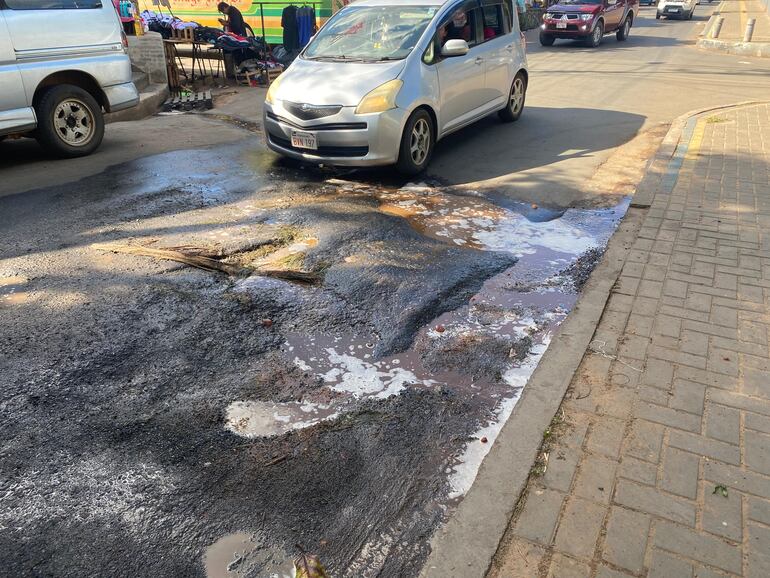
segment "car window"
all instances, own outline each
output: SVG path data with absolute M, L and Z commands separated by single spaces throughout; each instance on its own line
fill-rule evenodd
M 502 5 L 494 5 L 492 6 L 485 6 L 482 8 L 483 12 L 483 33 L 485 41 L 505 34 L 504 18 L 502 12 Z
M 69 9 L 93 9 L 102 7 L 102 0 L 5 0 L 5 4 L 8 9 L 15 10 L 46 10 Z
M 478 27 L 479 11 L 469 4 L 468 5 L 459 7 L 440 23 L 437 30 L 438 46 L 443 46 L 448 40 L 455 39 L 461 39 L 466 41 L 470 47 L 474 46 L 479 43 Z

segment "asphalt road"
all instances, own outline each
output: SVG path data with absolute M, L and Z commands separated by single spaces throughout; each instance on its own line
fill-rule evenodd
M 769 63 L 696 51 L 691 36 L 705 21 L 705 5 L 691 22 L 655 21 L 646 7 L 626 44 L 608 36 L 597 51 L 565 42 L 548 49 L 530 44 L 531 84 L 526 113 L 514 127 L 489 119 L 440 143 L 431 171 L 431 187 L 405 188 L 386 171 L 344 173 L 288 168 L 263 149 L 255 135 L 209 117 L 161 117 L 109 126 L 103 149 L 91 158 L 68 162 L 44 160 L 33 142 L 0 142 L 0 406 L 5 414 L 0 427 L 0 576 L 203 576 L 254 576 L 282 573 L 296 541 L 321 555 L 335 576 L 410 576 L 418 572 L 432 531 L 462 495 L 548 339 L 574 303 L 578 289 L 625 208 L 628 194 L 671 118 L 694 108 L 759 98 L 770 92 Z M 235 267 L 262 262 L 274 269 L 303 267 L 323 280 L 311 287 L 246 273 L 224 276 L 153 258 L 104 251 L 95 242 L 198 249 Z M 259 109 L 247 99 L 223 111 L 258 120 Z

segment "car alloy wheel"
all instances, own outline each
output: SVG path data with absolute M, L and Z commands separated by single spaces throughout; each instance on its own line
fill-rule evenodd
M 514 116 L 518 116 L 524 104 L 525 90 L 524 81 L 521 76 L 517 76 L 514 81 L 513 84 L 510 97 L 510 107 Z
M 601 22 L 599 22 L 592 33 L 591 38 L 591 43 L 593 47 L 597 47 L 601 42 L 603 34 L 603 27 Z
M 430 127 L 425 119 L 419 118 L 413 127 L 410 139 L 410 151 L 412 160 L 415 165 L 422 165 L 428 155 L 431 144 L 431 140 Z
M 95 128 L 95 120 L 92 112 L 86 104 L 75 98 L 70 98 L 59 103 L 53 113 L 53 122 L 56 133 L 66 144 L 75 147 L 86 146 L 94 136 Z

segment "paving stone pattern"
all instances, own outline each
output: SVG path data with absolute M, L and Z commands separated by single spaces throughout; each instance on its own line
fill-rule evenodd
M 594 337 L 562 406 L 565 425 L 549 453 L 546 474 L 532 479 L 519 512 L 512 521 L 489 576 L 494 578 L 556 576 L 693 578 L 735 576 L 770 577 L 770 209 L 770 104 L 712 113 L 691 121 L 688 149 L 669 187 L 657 192 Z

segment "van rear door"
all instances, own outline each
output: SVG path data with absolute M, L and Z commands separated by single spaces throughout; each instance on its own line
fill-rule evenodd
M 27 130 L 35 127 L 35 116 L 33 110 L 29 106 L 19 70 L 16 61 L 4 15 L 5 11 L 0 6 L 0 135 L 18 131 Z
M 17 60 L 21 63 L 26 60 L 43 60 L 108 52 L 118 52 L 122 50 L 119 22 L 111 0 L 4 0 L 6 21 Z

